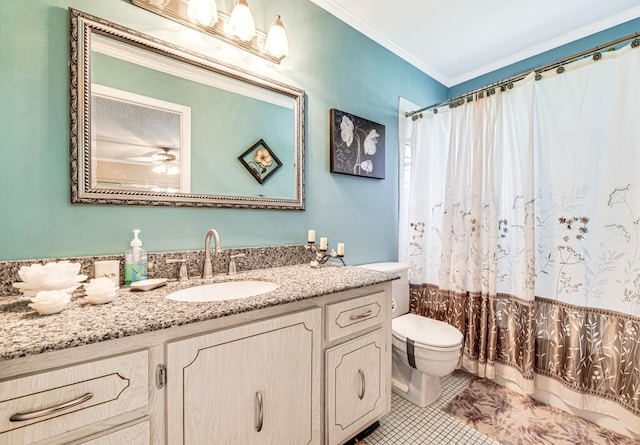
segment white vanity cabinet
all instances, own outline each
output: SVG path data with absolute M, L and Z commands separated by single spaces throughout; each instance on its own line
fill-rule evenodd
M 384 292 L 378 292 L 329 305 L 326 311 L 327 335 L 328 347 L 325 353 L 325 432 L 326 442 L 330 445 L 340 444 L 351 438 L 384 415 L 390 409 L 391 391 L 391 357 L 390 304 Z
M 148 401 L 148 350 L 134 352 L 64 367 L 55 367 L 61 364 L 51 360 L 51 369 L 31 374 L 21 375 L 12 378 L 0 379 L 0 444 L 13 445 L 35 443 L 53 443 L 68 442 L 68 438 L 75 431 L 90 431 L 91 426 L 100 424 L 113 427 L 118 424 L 117 418 L 129 413 L 131 418 L 144 416 Z M 141 437 L 137 443 L 148 444 L 151 438 L 147 432 L 146 437 Z
M 167 387 L 167 441 L 169 445 L 224 444 L 261 444 L 296 445 L 321 443 L 320 408 L 321 309 L 316 308 L 179 340 L 168 342 L 166 349 Z
M 264 445 L 340 445 L 377 420 L 390 409 L 391 333 L 389 283 L 381 283 L 182 325 L 57 351 L 13 359 L 0 365 L 0 445 L 44 444 L 137 445 L 259 444 Z

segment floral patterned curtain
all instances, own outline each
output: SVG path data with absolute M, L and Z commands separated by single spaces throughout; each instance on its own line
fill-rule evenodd
M 499 376 L 517 383 L 523 391 L 532 393 L 541 388 L 559 395 L 572 406 L 609 413 L 640 435 L 640 181 L 640 50 L 630 46 L 604 55 L 597 61 L 583 59 L 537 81 L 530 77 L 510 87 L 487 92 L 453 108 L 439 109 L 414 123 L 412 181 L 410 193 L 408 253 L 412 291 L 412 311 L 446 321 L 460 329 L 465 337 L 463 367 L 488 379 Z

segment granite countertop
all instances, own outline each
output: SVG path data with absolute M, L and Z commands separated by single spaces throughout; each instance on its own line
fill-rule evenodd
M 114 339 L 226 316 L 307 299 L 346 290 L 380 283 L 398 278 L 395 274 L 375 271 L 353 266 L 326 266 L 320 269 L 313 269 L 305 264 L 240 272 L 234 277 L 220 275 L 208 280 L 193 279 L 185 283 L 171 281 L 167 286 L 144 292 L 121 289 L 113 302 L 102 305 L 91 305 L 85 301 L 82 287 L 75 291 L 69 306 L 59 313 L 50 315 L 40 315 L 27 306 L 29 302 L 20 295 L 0 297 L 0 361 Z M 247 279 L 269 281 L 281 284 L 278 289 L 257 296 L 217 302 L 178 302 L 164 298 L 167 293 L 180 288 L 224 281 Z

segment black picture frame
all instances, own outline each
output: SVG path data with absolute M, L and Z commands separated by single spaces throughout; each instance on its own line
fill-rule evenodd
M 377 179 L 385 179 L 385 126 L 346 112 L 335 109 L 330 109 L 330 172 Z
M 260 139 L 237 158 L 242 164 L 260 184 L 264 184 L 283 164 L 272 150 L 263 139 Z

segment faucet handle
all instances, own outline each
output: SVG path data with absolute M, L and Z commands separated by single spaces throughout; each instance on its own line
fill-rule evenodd
M 237 271 L 236 262 L 235 263 L 235 258 L 239 258 L 244 257 L 247 255 L 243 253 L 239 253 L 241 254 L 230 255 L 229 259 L 230 258 L 228 267 L 228 271 L 227 275 L 231 276 L 236 275 Z
M 188 279 L 188 272 L 186 263 L 186 259 L 167 259 L 165 262 L 168 264 L 177 263 L 181 263 L 178 274 L 178 281 L 187 281 Z

